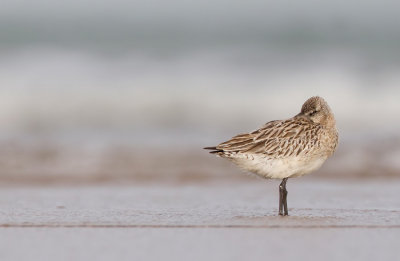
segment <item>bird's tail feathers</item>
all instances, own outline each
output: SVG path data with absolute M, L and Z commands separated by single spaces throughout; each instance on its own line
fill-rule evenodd
M 202 149 L 211 150 L 209 153 L 214 154 L 219 153 L 224 151 L 220 149 L 216 149 L 218 148 L 214 146 L 215 147 L 205 147 Z

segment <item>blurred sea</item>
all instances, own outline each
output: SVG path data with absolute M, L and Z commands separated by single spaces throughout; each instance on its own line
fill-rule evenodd
M 340 137 L 340 144 L 336 156 L 320 171 L 321 177 L 398 177 L 400 169 L 400 124 L 398 120 L 400 109 L 400 23 L 397 12 L 399 5 L 397 1 L 333 1 L 325 4 L 310 0 L 273 2 L 252 0 L 245 2 L 220 0 L 189 2 L 181 0 L 165 1 L 70 1 L 61 3 L 45 0 L 24 3 L 6 0 L 0 12 L 0 181 L 37 181 L 156 180 L 185 180 L 223 177 L 241 178 L 230 173 L 236 170 L 206 154 L 201 147 L 219 143 L 240 132 L 250 131 L 271 120 L 288 118 L 298 113 L 303 102 L 311 96 L 320 95 L 326 99 L 336 115 Z

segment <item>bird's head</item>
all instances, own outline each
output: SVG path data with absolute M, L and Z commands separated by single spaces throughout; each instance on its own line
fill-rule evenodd
M 333 114 L 329 106 L 323 98 L 316 96 L 309 98 L 303 105 L 301 109 L 300 115 L 307 117 L 315 123 L 321 124 L 330 127 L 335 125 L 335 119 Z

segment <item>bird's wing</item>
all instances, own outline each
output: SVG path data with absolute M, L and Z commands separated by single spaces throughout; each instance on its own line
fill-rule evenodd
M 230 153 L 234 152 L 237 153 L 264 154 L 270 156 L 268 157 L 277 158 L 298 155 L 306 150 L 304 149 L 317 145 L 318 141 L 315 137 L 320 126 L 315 124 L 310 124 L 309 120 L 295 117 L 290 119 L 281 121 L 272 121 L 267 123 L 259 129 L 250 133 L 240 134 L 227 141 L 216 146 L 216 149 L 222 152 Z

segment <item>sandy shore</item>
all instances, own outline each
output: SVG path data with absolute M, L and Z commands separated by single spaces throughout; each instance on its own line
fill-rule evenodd
M 277 216 L 277 206 L 278 198 L 276 181 L 262 182 L 205 183 L 196 185 L 141 185 L 57 187 L 44 186 L 30 187 L 3 187 L 0 191 L 0 260 L 188 260 L 244 260 L 287 259 L 307 260 L 319 258 L 325 260 L 380 260 L 397 259 L 397 247 L 400 237 L 400 181 L 360 181 L 356 182 L 295 180 L 288 183 L 290 216 L 285 218 Z
M 45 144 L 41 143 L 30 146 L 24 143 L 2 144 L 0 151 L 0 184 L 86 184 L 138 182 L 191 182 L 224 180 L 249 181 L 249 176 L 229 162 L 209 154 L 198 146 L 167 148 L 156 147 L 152 148 L 138 148 L 128 145 L 80 146 L 76 145 L 70 146 L 53 143 Z M 317 178 L 341 179 L 390 178 L 399 178 L 400 168 L 398 163 L 399 147 L 396 142 L 393 146 L 386 145 L 377 147 L 373 146 L 350 146 L 342 145 L 336 154 L 325 163 L 321 168 L 310 176 Z

